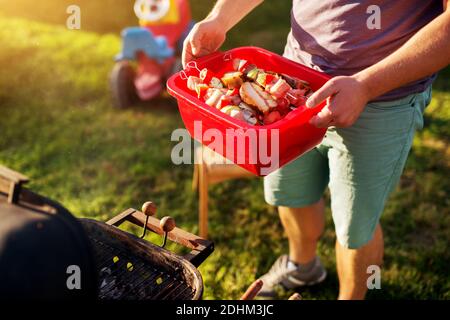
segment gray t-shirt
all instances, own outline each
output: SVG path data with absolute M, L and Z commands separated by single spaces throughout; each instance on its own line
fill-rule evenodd
M 399 48 L 419 30 L 443 12 L 442 0 L 365 0 L 361 1 L 339 0 L 294 0 L 291 20 L 292 28 L 285 51 L 285 56 L 305 65 L 332 75 L 352 75 L 378 62 Z M 376 99 L 376 101 L 394 100 L 411 94 L 424 91 L 434 80 L 434 75 L 394 90 Z M 379 8 L 379 20 L 377 14 Z

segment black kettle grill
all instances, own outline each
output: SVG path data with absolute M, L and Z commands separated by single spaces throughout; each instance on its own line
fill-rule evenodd
M 141 211 L 129 209 L 111 219 L 105 223 L 89 219 L 76 219 L 61 205 L 23 187 L 29 178 L 0 165 L 0 298 L 15 299 L 64 300 L 80 299 L 91 300 L 193 300 L 201 298 L 203 291 L 203 280 L 197 268 L 214 250 L 213 243 L 176 227 L 172 218 L 166 217 L 160 220 L 154 217 L 157 208 L 150 202 L 145 203 Z M 158 246 L 117 228 L 126 221 L 143 228 L 143 237 L 148 230 L 163 236 L 163 246 Z M 164 248 L 167 238 L 191 250 L 186 256 L 180 256 Z M 74 288 L 73 282 L 74 272 L 73 265 L 80 271 L 80 283 Z

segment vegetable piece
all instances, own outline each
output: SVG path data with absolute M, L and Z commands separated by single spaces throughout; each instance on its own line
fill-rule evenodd
M 205 68 L 201 70 L 200 75 L 199 75 L 201 80 L 206 84 L 210 84 L 213 77 L 215 77 L 214 73 L 208 69 L 206 68 Z
M 249 64 L 250 63 L 246 60 L 240 59 L 234 59 L 233 62 L 233 70 L 241 72 L 243 72 Z
M 239 71 L 239 67 L 241 62 L 241 59 L 234 59 L 233 62 L 233 70 L 238 71 Z
M 291 111 L 290 108 L 290 101 L 285 97 L 275 100 L 277 101 L 277 111 L 279 111 L 281 115 L 285 115 Z
M 239 66 L 238 71 L 243 72 L 244 72 L 244 71 L 247 67 L 249 64 L 249 62 L 245 60 L 241 60 Z
M 203 98 L 205 101 L 209 99 L 214 93 L 217 89 L 216 88 L 212 88 L 208 87 L 208 89 L 206 93 Z
M 292 88 L 284 79 L 280 78 L 273 86 L 271 86 L 269 91 L 274 97 L 278 98 L 285 97 L 288 91 L 291 90 L 292 90 Z
M 231 96 L 231 98 L 232 104 L 237 105 L 239 105 L 242 101 L 239 95 L 235 95 L 237 96 Z
M 209 97 L 205 102 L 208 105 L 212 107 L 216 107 L 222 96 L 224 95 L 222 91 L 218 89 L 212 89 L 214 90 Z
M 220 111 L 229 115 L 232 113 L 230 112 L 234 110 L 237 111 L 241 111 L 241 110 L 238 106 L 232 105 L 228 105 L 230 106 L 226 106 L 220 109 Z
M 239 89 L 237 88 L 230 90 L 227 91 L 226 95 L 230 97 L 233 105 L 238 105 L 242 102 L 241 98 L 239 94 Z
M 264 125 L 268 125 L 276 122 L 282 119 L 281 114 L 277 111 L 272 111 L 264 116 Z
M 272 83 L 276 82 L 277 79 L 275 75 L 268 73 L 259 73 L 257 78 L 256 81 L 259 84 L 263 87 L 267 89 L 267 86 L 271 85 Z
M 210 82 L 210 86 L 216 88 L 220 89 L 224 87 L 224 86 L 220 79 L 219 78 L 213 77 Z
M 240 109 L 239 108 L 231 110 L 229 115 L 234 118 L 242 121 L 245 121 L 245 119 L 243 111 Z
M 220 99 L 217 105 L 216 106 L 217 109 L 222 109 L 222 108 L 233 104 L 233 97 L 228 96 L 224 95 L 220 98 Z
M 202 80 L 199 78 L 195 76 L 189 76 L 187 82 L 187 86 L 189 90 L 196 91 L 197 84 L 198 85 L 202 83 Z
M 244 120 L 245 121 L 250 124 L 252 125 L 256 125 L 258 121 L 254 113 L 253 112 L 246 109 L 242 109 L 242 112 Z
M 238 106 L 242 109 L 243 109 L 255 112 L 255 110 L 250 106 L 244 102 L 241 102 Z
M 252 69 L 248 71 L 246 75 L 247 77 L 248 78 L 254 81 L 256 81 L 256 80 L 258 76 L 259 72 L 263 71 L 259 69 L 255 67 L 255 68 Z
M 296 107 L 297 107 L 305 105 L 307 98 L 308 97 L 304 96 L 305 92 L 305 90 L 299 89 L 292 89 L 287 92 L 286 96 L 290 103 Z
M 223 83 L 227 87 L 230 89 L 232 89 L 237 88 L 241 86 L 243 82 L 242 77 L 243 76 L 242 72 L 236 71 L 238 72 L 231 72 L 224 74 L 224 75 L 221 79 Z
M 244 70 L 241 70 L 239 71 L 243 72 L 246 76 L 248 72 L 253 69 L 257 68 L 257 66 L 255 64 L 247 63 L 243 69 Z
M 295 77 L 290 76 L 286 74 L 281 74 L 282 78 L 293 88 L 298 88 L 298 86 L 300 83 L 300 79 L 299 79 Z
M 205 96 L 209 88 L 209 86 L 201 83 L 197 85 L 195 90 L 199 99 L 204 99 Z
M 266 75 L 268 74 L 264 73 L 259 73 L 255 81 L 255 82 L 259 84 L 260 86 L 265 87 L 266 83 Z
M 236 119 L 238 119 L 242 121 L 246 121 L 245 118 L 243 110 L 239 108 L 240 107 L 233 105 L 229 105 L 231 106 L 227 106 L 221 109 L 221 112 L 223 112 L 227 114 Z
M 256 118 L 258 115 L 258 110 L 255 110 L 254 107 L 252 107 L 247 104 L 243 102 L 241 102 L 238 106 L 244 111 L 245 111 L 251 114 Z
M 231 89 L 227 91 L 226 95 L 231 96 L 239 96 L 239 89 L 237 88 L 233 88 L 235 89 Z

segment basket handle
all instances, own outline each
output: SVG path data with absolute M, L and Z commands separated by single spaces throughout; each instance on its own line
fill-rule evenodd
M 200 74 L 201 70 L 198 66 L 198 64 L 203 64 L 205 61 L 213 59 L 219 56 L 223 56 L 223 60 L 226 62 L 232 60 L 232 54 L 228 52 L 224 53 L 221 51 L 217 51 L 212 53 L 191 61 L 187 63 L 185 68 L 181 71 L 180 72 L 180 76 L 182 80 L 187 80 L 189 76 L 188 75 L 189 72 L 193 69 L 195 69 Z
M 214 52 L 209 54 L 198 58 L 194 60 L 193 61 L 197 64 L 202 64 L 206 62 L 204 61 L 215 59 L 216 57 L 223 56 L 224 61 L 228 61 L 231 60 L 231 54 L 229 53 L 225 53 L 221 51 L 216 51 Z M 191 62 L 188 63 L 186 67 L 189 67 L 189 65 L 192 61 L 191 60 Z

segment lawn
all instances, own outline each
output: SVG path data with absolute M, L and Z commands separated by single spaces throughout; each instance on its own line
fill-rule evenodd
M 171 214 L 180 226 L 192 232 L 197 233 L 197 195 L 191 190 L 192 166 L 174 166 L 169 158 L 174 142 L 169 141 L 172 130 L 184 127 L 174 101 L 167 95 L 153 102 L 122 111 L 112 109 L 106 80 L 120 46 L 118 33 L 121 28 L 136 23 L 131 8 L 133 1 L 127 6 L 125 1 L 80 1 L 83 19 L 81 31 L 69 31 L 64 27 L 65 9 L 72 1 L 48 0 L 37 3 L 28 0 L 0 1 L 0 162 L 31 177 L 30 188 L 62 203 L 77 216 L 104 220 L 130 207 L 139 207 L 146 199 L 158 203 L 160 216 Z M 386 208 L 382 221 L 385 230 L 386 254 L 382 278 L 382 289 L 369 292 L 368 299 L 450 299 L 449 253 L 450 233 L 449 194 L 450 142 L 450 70 L 446 69 L 436 82 L 433 101 L 426 111 L 426 128 L 416 136 L 404 176 Z M 261 179 L 228 182 L 216 186 L 211 190 L 210 211 L 210 234 L 216 245 L 216 252 L 199 268 L 204 278 L 206 299 L 237 298 L 257 276 L 268 269 L 276 257 L 286 251 L 287 245 L 275 208 L 264 204 Z M 267 2 L 230 33 L 226 47 L 251 44 L 281 53 L 289 26 L 289 1 Z M 335 269 L 334 245 L 335 237 L 329 209 L 327 205 L 327 229 L 320 243 L 319 252 L 329 272 L 329 277 L 322 286 L 301 290 L 306 299 L 336 299 L 338 284 Z M 192 0 L 194 17 L 198 19 L 206 13 L 211 2 Z M 34 10 L 25 10 L 32 2 Z M 268 29 L 266 21 L 274 22 Z

